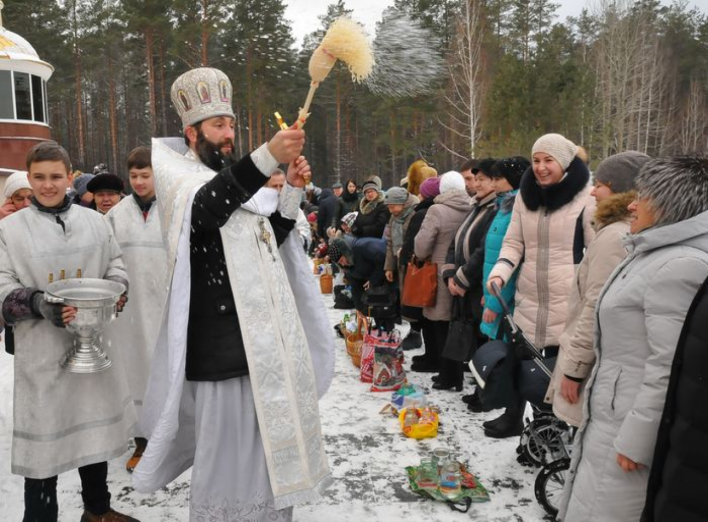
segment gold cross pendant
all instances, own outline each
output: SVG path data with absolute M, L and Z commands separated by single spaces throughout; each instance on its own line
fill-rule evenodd
M 265 221 L 263 218 L 259 218 L 259 225 L 261 232 L 260 240 L 266 244 L 268 251 L 271 255 L 273 261 L 276 261 L 272 248 L 271 240 L 272 234 L 266 229 L 265 225 Z

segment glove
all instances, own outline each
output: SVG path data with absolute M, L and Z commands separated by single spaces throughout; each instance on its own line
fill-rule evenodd
M 61 328 L 65 327 L 62 314 L 64 306 L 61 304 L 50 303 L 44 300 L 44 292 L 37 292 L 33 295 L 31 307 L 33 311 L 38 315 L 50 321 L 53 325 Z

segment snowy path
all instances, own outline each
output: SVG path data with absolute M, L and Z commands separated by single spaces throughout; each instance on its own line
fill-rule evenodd
M 409 381 L 428 389 L 431 403 L 441 406 L 441 429 L 438 438 L 420 441 L 404 438 L 395 418 L 378 414 L 390 397 L 390 393 L 370 393 L 369 385 L 359 382 L 357 369 L 353 367 L 346 353 L 343 339 L 336 342 L 337 358 L 335 379 L 330 390 L 320 403 L 324 436 L 335 483 L 319 503 L 295 509 L 295 521 L 300 522 L 396 521 L 427 522 L 473 520 L 480 522 L 539 522 L 545 514 L 535 501 L 533 487 L 536 470 L 517 465 L 515 449 L 518 439 L 496 440 L 484 437 L 480 423 L 500 413 L 470 414 L 456 392 L 430 390 L 430 374 L 408 373 Z M 471 468 L 491 494 L 491 502 L 473 505 L 468 514 L 455 513 L 443 504 L 423 500 L 409 491 L 404 467 L 418 462 L 421 457 L 437 446 L 447 446 L 470 463 Z M 124 464 L 130 453 L 109 463 L 109 485 L 115 509 L 130 514 L 143 522 L 188 521 L 189 472 L 184 474 L 167 488 L 149 496 L 133 492 Z M 23 478 L 10 474 L 10 457 L 12 418 L 12 358 L 0 348 L 0 522 L 14 522 L 22 519 Z M 79 521 L 82 510 L 78 472 L 70 472 L 59 476 L 60 521 Z M 325 296 L 332 325 L 339 322 L 344 312 L 331 309 L 331 296 Z M 406 352 L 407 361 L 421 351 Z

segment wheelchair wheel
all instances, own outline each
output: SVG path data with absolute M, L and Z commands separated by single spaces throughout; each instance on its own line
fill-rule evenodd
M 537 467 L 543 466 L 547 461 L 546 456 L 550 454 L 551 456 L 555 455 L 563 446 L 562 437 L 562 433 L 557 423 L 552 420 L 546 419 L 538 419 L 531 422 L 526 428 L 522 434 L 521 443 L 521 453 L 525 459 L 533 465 Z
M 536 498 L 539 503 L 548 514 L 555 517 L 558 512 L 558 507 L 565 484 L 570 464 L 570 458 L 563 458 L 552 462 L 543 467 L 536 478 L 534 490 Z

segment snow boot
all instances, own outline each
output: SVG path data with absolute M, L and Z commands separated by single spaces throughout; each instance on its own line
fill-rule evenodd
M 404 351 L 416 349 L 420 348 L 422 345 L 422 337 L 419 331 L 411 330 L 407 337 L 403 341 L 401 346 Z
M 140 522 L 139 520 L 129 516 L 117 512 L 112 509 L 111 508 L 108 512 L 102 515 L 93 515 L 88 511 L 84 511 L 82 516 L 80 522 Z

